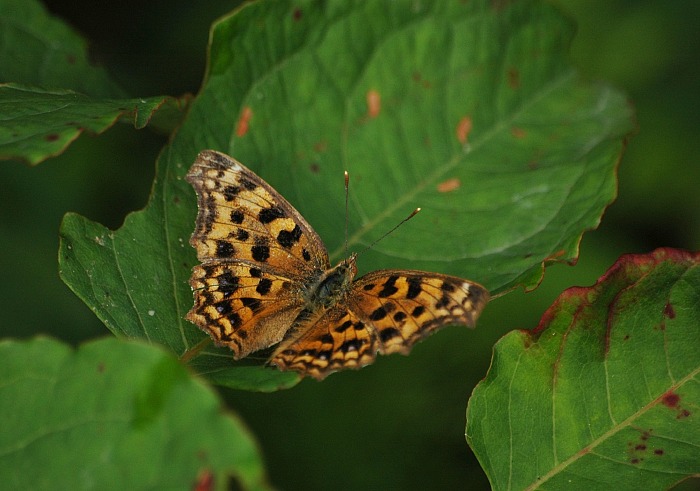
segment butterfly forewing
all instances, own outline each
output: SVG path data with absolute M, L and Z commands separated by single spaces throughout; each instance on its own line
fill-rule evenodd
M 320 238 L 294 207 L 270 186 L 242 164 L 223 154 L 210 150 L 201 152 L 187 175 L 187 179 L 194 187 L 198 197 L 198 214 L 195 231 L 190 242 L 196 249 L 201 263 L 213 262 L 244 261 L 259 264 L 272 271 L 293 278 L 306 278 L 311 272 L 329 269 L 328 254 Z

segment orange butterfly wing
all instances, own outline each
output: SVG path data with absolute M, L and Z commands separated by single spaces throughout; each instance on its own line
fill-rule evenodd
M 304 328 L 293 331 L 284 339 L 271 358 L 271 363 L 282 369 L 291 369 L 321 379 L 334 371 L 346 368 L 359 368 L 373 362 L 377 352 L 384 354 L 397 353 L 407 354 L 414 344 L 444 326 L 451 324 L 463 324 L 472 327 L 489 299 L 488 291 L 480 285 L 452 276 L 408 270 L 378 270 L 366 275 L 354 282 L 346 300 L 310 320 Z
M 235 160 L 221 153 L 209 150 L 200 153 L 186 177 L 197 193 L 199 211 L 190 243 L 196 250 L 201 265 L 195 266 L 190 282 L 196 299 L 186 318 L 211 335 L 216 343 L 231 348 L 236 359 L 279 342 L 304 307 L 303 288 L 308 281 L 320 276 L 330 267 L 326 249 L 317 234 L 292 205 L 257 175 Z

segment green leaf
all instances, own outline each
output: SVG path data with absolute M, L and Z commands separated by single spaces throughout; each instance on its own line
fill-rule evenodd
M 153 194 L 146 209 L 127 217 L 124 226 L 115 233 L 70 214 L 63 223 L 60 257 L 62 278 L 115 333 L 148 338 L 184 355 L 205 336 L 182 318 L 193 303 L 187 282 L 196 255 L 187 244 L 196 212 L 194 192 L 182 178 L 200 150 L 211 148 L 226 152 L 252 168 L 291 201 L 322 236 L 335 262 L 343 256 L 344 199 L 342 172 L 350 171 L 349 249 L 361 250 L 420 205 L 424 212 L 361 256 L 360 271 L 382 268 L 410 268 L 454 274 L 478 281 L 497 294 L 520 285 L 533 289 L 541 278 L 543 263 L 549 259 L 574 260 L 582 232 L 595 226 L 616 192 L 615 168 L 631 125 L 631 111 L 622 95 L 608 87 L 583 81 L 565 61 L 573 27 L 547 4 L 529 0 L 495 9 L 491 1 L 457 2 L 324 2 L 252 2 L 216 24 L 212 30 L 207 78 L 187 118 L 158 160 Z M 231 358 L 225 350 L 205 349 L 199 362 L 218 366 L 221 357 Z
M 190 97 L 175 98 L 163 96 L 133 99 L 127 98 L 123 90 L 112 80 L 104 69 L 90 63 L 86 41 L 67 25 L 47 12 L 41 3 L 31 0 L 0 0 L 0 31 L 2 35 L 0 46 L 0 83 L 0 109 L 0 159 L 18 159 L 34 164 L 61 153 L 83 132 L 102 133 L 120 119 L 130 120 L 138 130 L 148 124 L 170 133 L 181 120 Z
M 567 289 L 545 314 L 535 331 L 513 331 L 496 344 L 489 374 L 473 391 L 467 414 L 467 438 L 495 489 L 664 489 L 700 471 L 700 417 L 700 255 L 671 249 L 660 249 L 648 255 L 624 255 L 593 287 Z
M 96 99 L 70 90 L 56 89 L 47 89 L 9 84 L 0 85 L 0 111 L 3 115 L 0 125 L 0 159 L 16 158 L 35 164 L 64 151 L 70 143 L 87 130 L 93 133 L 101 133 L 110 127 L 121 118 L 131 121 L 138 130 L 145 127 L 157 111 L 166 113 L 160 115 L 161 124 L 169 125 L 178 120 L 176 114 L 182 112 L 188 101 L 188 96 L 181 99 L 161 96 L 139 99 Z
M 216 489 L 227 489 L 227 480 L 233 476 L 244 489 L 268 489 L 256 444 L 242 423 L 232 415 L 226 414 L 213 391 L 191 375 L 177 360 L 163 350 L 137 343 L 108 339 L 89 343 L 74 351 L 69 347 L 53 340 L 39 338 L 28 341 L 0 341 L 0 418 L 3 422 L 3 430 L 0 434 L 0 474 L 7 489 L 193 489 L 199 480 L 212 479 Z
M 104 68 L 95 65 L 89 58 L 87 42 L 74 30 L 59 19 L 49 14 L 41 2 L 34 0 L 0 0 L 0 31 L 2 35 L 0 46 L 0 81 L 49 88 L 70 88 L 78 92 L 104 98 L 123 98 L 126 94 L 110 77 Z

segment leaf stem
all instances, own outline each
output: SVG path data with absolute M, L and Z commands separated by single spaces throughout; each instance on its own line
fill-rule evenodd
M 199 355 L 200 352 L 210 344 L 212 340 L 210 337 L 207 337 L 190 349 L 185 351 L 180 357 L 180 362 L 187 363 Z

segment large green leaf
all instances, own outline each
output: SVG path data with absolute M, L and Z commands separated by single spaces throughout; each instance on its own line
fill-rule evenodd
M 215 489 L 227 489 L 228 478 L 235 478 L 244 489 L 267 489 L 266 482 L 257 446 L 242 423 L 224 411 L 214 392 L 195 378 L 171 355 L 159 348 L 112 338 L 89 343 L 74 351 L 70 347 L 50 339 L 41 338 L 28 341 L 0 341 L 0 417 L 3 429 L 0 433 L 0 473 L 4 489 L 116 489 L 193 489 L 198 481 L 212 482 Z
M 681 480 L 700 473 L 700 310 L 700 255 L 662 248 L 649 255 L 625 255 L 591 288 L 570 288 L 548 309 L 536 331 L 513 331 L 497 343 L 488 376 L 475 388 L 468 407 L 467 438 L 495 489 L 664 489 Z
M 207 78 L 187 118 L 159 159 L 152 198 L 145 210 L 128 216 L 123 227 L 114 233 L 77 215 L 67 215 L 61 230 L 61 273 L 64 280 L 117 335 L 149 338 L 182 355 L 200 342 L 204 335 L 182 318 L 193 303 L 186 283 L 196 256 L 188 244 L 196 211 L 194 192 L 182 178 L 198 152 L 209 147 L 229 153 L 258 172 L 292 202 L 323 237 L 334 261 L 343 255 L 344 196 L 341 172 L 347 168 L 351 175 L 349 225 L 351 250 L 362 249 L 419 205 L 424 212 L 360 257 L 360 269 L 412 268 L 449 273 L 474 279 L 496 293 L 521 285 L 532 289 L 541 278 L 543 262 L 551 259 L 574 260 L 582 232 L 596 226 L 604 209 L 616 193 L 615 168 L 631 125 L 631 112 L 623 96 L 605 85 L 585 83 L 565 61 L 573 29 L 555 9 L 534 0 L 495 8 L 493 2 L 349 2 L 308 0 L 299 2 L 253 2 L 213 26 Z M 228 372 L 217 381 L 235 386 L 250 385 L 248 368 L 237 382 L 229 352 L 208 348 L 192 361 L 202 371 Z

